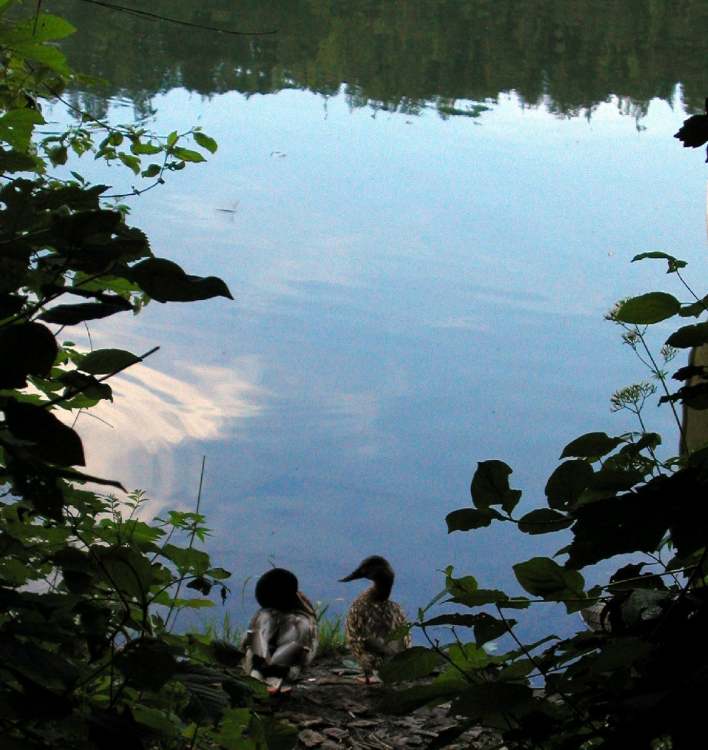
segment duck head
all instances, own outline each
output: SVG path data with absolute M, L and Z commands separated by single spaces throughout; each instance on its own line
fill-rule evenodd
M 374 582 L 375 589 L 381 598 L 387 598 L 390 593 L 393 583 L 395 575 L 393 569 L 387 560 L 381 556 L 375 555 L 364 559 L 357 568 L 349 575 L 341 579 L 340 582 L 346 582 L 362 578 L 370 580 Z
M 276 609 L 282 611 L 288 611 L 302 607 L 302 603 L 298 593 L 298 579 L 291 571 L 281 568 L 273 568 L 260 577 L 255 588 L 255 596 L 262 609 Z

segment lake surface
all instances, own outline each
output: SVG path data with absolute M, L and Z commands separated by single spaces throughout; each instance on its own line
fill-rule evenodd
M 308 595 L 341 611 L 360 587 L 336 582 L 368 554 L 384 554 L 397 570 L 395 595 L 412 614 L 441 588 L 446 564 L 477 577 L 485 587 L 516 588 L 510 564 L 563 546 L 547 537 L 524 537 L 501 525 L 470 535 L 446 535 L 445 514 L 469 503 L 469 482 L 478 461 L 498 457 L 513 466 L 512 485 L 524 490 L 523 512 L 542 504 L 544 484 L 566 442 L 589 430 L 618 434 L 638 426 L 609 410 L 609 395 L 646 375 L 603 315 L 621 297 L 656 289 L 672 291 L 662 265 L 629 264 L 635 253 L 659 248 L 687 260 L 697 286 L 705 275 L 705 166 L 699 152 L 683 151 L 673 136 L 688 112 L 700 111 L 708 89 L 706 25 L 708 8 L 704 2 L 304 2 L 135 3 L 130 6 L 216 28 L 278 32 L 244 38 L 151 20 L 74 0 L 51 5 L 80 27 L 66 49 L 74 67 L 105 82 L 72 96 L 74 102 L 116 122 L 140 118 L 160 134 L 198 124 L 220 144 L 210 161 L 171 175 L 166 185 L 131 202 L 132 222 L 146 230 L 156 255 L 173 258 L 191 273 L 224 277 L 236 299 L 181 305 L 152 304 L 138 317 L 92 326 L 93 346 L 122 346 L 139 354 L 160 343 L 160 352 L 115 381 L 116 402 L 98 412 L 111 426 L 83 417 L 78 424 L 89 445 L 89 469 L 145 489 L 159 509 L 193 506 L 203 454 L 207 465 L 202 507 L 214 531 L 209 547 L 216 562 L 233 571 L 233 595 L 226 607 L 240 621 L 251 611 L 253 581 L 272 563 L 294 569 Z M 672 454 L 677 439 L 668 413 L 651 405 L 646 418 Z M 89 177 L 130 190 L 130 174 L 87 162 L 80 167 Z M 526 632 L 540 632 L 549 611 L 532 611 Z M 55 106 L 54 119 L 70 117 Z

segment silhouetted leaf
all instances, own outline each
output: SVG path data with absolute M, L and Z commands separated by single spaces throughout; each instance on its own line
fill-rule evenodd
M 590 483 L 588 489 L 595 491 L 606 492 L 616 492 L 628 490 L 643 480 L 644 476 L 643 472 L 636 470 L 617 470 L 604 467 L 594 474 Z
M 489 508 L 481 509 L 464 508 L 449 513 L 446 517 L 446 521 L 448 529 L 448 533 L 455 531 L 467 531 L 473 529 L 489 526 L 494 519 L 501 520 L 506 520 L 505 517 L 493 509 Z
M 217 277 L 199 277 L 186 274 L 180 266 L 168 260 L 159 258 L 149 258 L 130 268 L 132 279 L 151 297 L 159 302 L 176 301 L 196 301 L 221 296 L 233 299 L 225 283 Z
M 698 317 L 705 312 L 708 311 L 708 296 L 706 296 L 694 303 L 682 306 L 681 310 L 679 312 L 680 317 Z
M 541 534 L 553 532 L 567 528 L 572 525 L 573 519 L 555 511 L 550 509 L 540 509 L 529 512 L 519 520 L 519 530 L 528 534 Z
M 24 388 L 27 384 L 27 375 L 48 376 L 57 354 L 58 348 L 54 337 L 47 327 L 38 323 L 31 322 L 8 326 L 0 329 L 0 388 Z
M 41 162 L 37 159 L 18 151 L 0 148 L 0 170 L 4 173 L 9 173 L 29 171 L 39 171 Z
M 684 147 L 698 148 L 708 142 L 708 115 L 704 114 L 696 114 L 684 120 L 683 124 L 674 136 L 681 141 Z
M 668 529 L 671 512 L 667 499 L 672 497 L 670 488 L 672 484 L 667 477 L 658 477 L 635 491 L 585 504 L 577 508 L 574 513 L 576 521 L 573 527 L 573 539 L 566 549 L 569 555 L 568 566 L 578 568 L 601 561 L 615 555 L 640 551 L 649 552 L 655 551 Z
M 573 457 L 596 460 L 609 453 L 616 447 L 623 442 L 621 438 L 611 438 L 606 433 L 600 432 L 591 432 L 583 435 L 572 441 L 564 448 L 560 458 Z
M 665 342 L 669 345 L 678 348 L 689 348 L 708 343 L 708 323 L 699 323 L 692 325 L 684 326 L 673 332 Z
M 679 301 L 671 295 L 663 292 L 651 292 L 626 300 L 620 304 L 613 316 L 619 321 L 630 324 L 642 325 L 656 323 L 671 317 L 678 313 L 681 307 Z
M 660 251 L 653 251 L 641 253 L 633 257 L 631 262 L 634 262 L 645 259 L 663 259 L 667 261 L 668 265 L 667 273 L 672 273 L 681 268 L 686 267 L 687 263 L 685 261 L 678 259 L 671 255 Z
M 120 547 L 95 547 L 93 553 L 100 560 L 99 571 L 110 585 L 116 589 L 126 598 L 134 598 L 141 602 L 145 599 L 155 576 L 149 559 L 136 550 Z
M 25 295 L 4 293 L 0 293 L 0 320 L 2 320 L 18 313 L 22 308 L 27 298 Z
M 446 578 L 446 588 L 451 597 L 450 601 L 472 607 L 487 604 L 498 604 L 512 608 L 524 608 L 529 604 L 525 599 L 511 599 L 504 592 L 497 590 L 480 589 L 475 578 L 471 575 L 455 579 L 449 574 Z
M 53 219 L 55 231 L 72 244 L 82 244 L 86 239 L 99 235 L 110 235 L 122 221 L 122 216 L 120 212 L 106 209 L 81 211 L 68 215 L 55 215 Z
M 592 479 L 594 472 L 591 465 L 587 461 L 581 460 L 571 460 L 563 463 L 558 466 L 547 481 L 545 492 L 550 507 L 557 509 L 566 509 L 573 506 Z M 577 448 L 571 448 L 580 438 L 565 448 L 564 455 L 568 449 L 575 450 L 584 450 L 581 442 Z M 585 444 L 590 445 L 589 441 Z
M 85 461 L 81 440 L 75 431 L 64 424 L 46 409 L 30 404 L 9 400 L 4 408 L 7 425 L 13 436 L 32 443 L 26 448 L 43 460 L 64 466 L 73 465 L 84 465 Z
M 380 667 L 379 673 L 384 682 L 391 683 L 414 680 L 427 676 L 442 662 L 441 656 L 431 649 L 416 646 L 397 654 Z
M 511 513 L 521 497 L 521 491 L 510 489 L 508 479 L 513 470 L 502 461 L 496 460 L 479 462 L 471 484 L 471 493 L 474 504 L 479 510 L 486 510 L 492 505 L 500 505 L 507 513 Z
M 78 365 L 78 368 L 83 371 L 95 375 L 102 375 L 112 373 L 123 369 L 141 361 L 139 357 L 127 351 L 118 349 L 99 349 L 91 352 L 84 357 Z
M 98 400 L 104 399 L 108 400 L 112 400 L 112 389 L 108 384 L 99 382 L 95 377 L 80 372 L 76 370 L 73 370 L 62 373 L 57 380 L 67 386 L 63 396 L 68 399 L 79 393 L 88 398 Z
M 140 689 L 158 690 L 177 673 L 178 664 L 170 649 L 164 642 L 147 640 L 130 643 L 123 651 L 116 656 L 114 661 L 116 666 L 123 674 L 128 684 Z
M 74 325 L 87 320 L 98 319 L 104 318 L 126 310 L 125 306 L 121 304 L 108 304 L 96 302 L 94 303 L 86 303 L 59 305 L 52 308 L 39 315 L 38 319 L 51 323 L 62 325 Z

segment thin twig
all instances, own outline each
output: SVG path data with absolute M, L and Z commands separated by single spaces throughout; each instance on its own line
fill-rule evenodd
M 107 9 L 157 21 L 163 21 L 191 28 L 228 35 L 239 36 L 260 36 L 277 34 L 277 30 L 249 32 L 240 31 L 209 26 L 161 15 L 148 11 L 105 2 L 101 0 L 82 0 L 80 1 Z

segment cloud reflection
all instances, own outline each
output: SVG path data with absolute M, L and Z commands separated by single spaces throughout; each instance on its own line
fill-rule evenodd
M 175 495 L 180 477 L 184 470 L 177 458 L 177 448 L 188 441 L 215 441 L 238 432 L 241 422 L 262 414 L 265 390 L 254 384 L 254 370 L 260 369 L 254 360 L 247 359 L 229 368 L 194 364 L 176 364 L 179 378 L 140 364 L 111 380 L 114 402 L 101 401 L 90 413 L 82 413 L 76 426 L 84 442 L 88 469 L 91 473 L 118 479 L 129 489 L 139 487 L 164 501 Z

